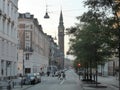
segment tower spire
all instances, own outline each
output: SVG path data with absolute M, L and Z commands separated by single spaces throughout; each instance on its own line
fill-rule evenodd
M 60 48 L 63 52 L 64 54 L 64 27 L 63 18 L 62 9 L 60 12 L 59 22 L 58 29 L 58 36 L 59 40 L 58 38 L 58 43 L 60 47 Z
M 62 9 L 60 13 L 59 24 L 60 26 L 64 24 L 63 22 L 63 18 Z

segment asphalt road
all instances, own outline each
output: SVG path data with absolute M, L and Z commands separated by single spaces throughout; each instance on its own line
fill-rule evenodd
M 38 84 L 33 86 L 33 87 L 28 88 L 25 90 L 83 90 L 81 84 L 81 82 L 78 77 L 74 72 L 73 70 L 69 70 L 67 71 L 66 72 L 66 79 L 62 80 L 60 80 L 56 77 L 48 77 L 46 76 L 42 77 L 42 82 Z

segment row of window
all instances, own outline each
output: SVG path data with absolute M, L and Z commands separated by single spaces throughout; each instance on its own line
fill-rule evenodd
M 8 22 L 6 21 L 8 20 L 3 19 L 1 15 L 0 18 L 0 32 L 2 32 L 4 34 L 9 35 L 7 36 L 16 38 L 16 32 L 17 32 L 14 27 L 14 25 Z
M 9 16 L 11 18 L 13 19 L 11 20 L 17 20 L 17 17 L 15 16 L 19 16 L 17 14 L 17 6 L 15 6 L 15 2 L 14 4 L 11 0 L 0 0 L 0 10 L 2 11 L 3 15 L 5 14 Z
M 17 54 L 16 55 L 17 51 L 17 50 L 15 46 L 10 43 L 9 43 L 6 41 L 0 40 L 0 55 L 2 58 L 6 58 L 10 59 L 14 57 L 18 57 L 16 56 Z M 11 54 L 11 52 L 12 52 L 12 53 Z
M 10 61 L 2 60 L 1 60 L 0 64 L 1 62 L 1 73 L 2 77 L 3 75 L 7 76 L 12 75 L 14 74 L 15 76 L 15 67 L 16 63 L 14 61 L 14 63 Z M 9 69 L 8 71 L 8 68 L 13 68 L 11 70 Z M 11 65 L 14 64 L 13 66 Z

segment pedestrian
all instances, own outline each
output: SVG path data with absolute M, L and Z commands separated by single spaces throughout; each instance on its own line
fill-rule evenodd
M 21 75 L 21 82 L 20 83 L 22 89 L 23 86 L 23 77 Z
M 14 89 L 15 84 L 13 80 L 12 85 Z
M 61 75 L 60 71 L 59 73 L 58 71 L 58 79 L 60 79 Z
M 12 89 L 11 86 L 11 80 L 9 76 L 8 78 L 8 83 L 7 90 L 11 90 Z
M 60 80 L 63 80 L 63 72 L 61 72 Z
M 63 74 L 63 79 L 66 79 L 66 75 L 64 71 L 63 73 L 62 76 Z
M 50 71 L 47 71 L 47 76 L 51 75 L 50 74 Z

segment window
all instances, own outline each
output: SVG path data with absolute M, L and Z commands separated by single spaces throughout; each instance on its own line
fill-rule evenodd
M 5 33 L 5 20 L 3 20 L 3 33 Z
M 4 75 L 4 70 L 3 69 L 4 65 L 4 61 L 2 59 L 1 61 L 1 75 Z
M 9 35 L 9 23 L 7 23 L 7 35 Z
M 25 24 L 19 24 L 19 28 L 25 28 Z
M 31 26 L 31 30 L 33 28 L 32 24 Z
M 31 73 L 31 69 L 29 68 L 25 68 L 25 73 Z
M 9 16 L 9 0 L 7 3 L 7 13 Z
M 30 32 L 25 32 L 25 40 L 30 40 Z
M 26 60 L 29 60 L 29 54 L 27 52 L 26 54 L 25 57 L 26 55 Z

